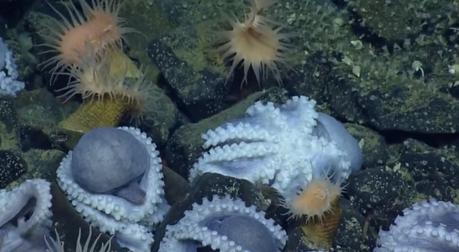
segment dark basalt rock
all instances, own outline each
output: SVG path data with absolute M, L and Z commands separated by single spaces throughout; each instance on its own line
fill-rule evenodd
M 17 179 L 26 172 L 26 164 L 23 159 L 10 151 L 2 150 L 0 152 L 0 189 L 4 188 L 10 183 Z
M 17 123 L 17 119 L 16 108 L 15 110 L 13 99 L 9 97 L 5 96 L 1 97 L 0 98 L 0 121 L 4 123 L 6 126 L 8 131 L 11 131 L 16 124 Z
M 459 182 L 459 161 L 457 157 L 457 152 L 453 149 L 437 149 L 418 141 L 411 139 L 404 141 L 400 162 L 405 165 L 403 168 L 409 176 L 414 182 L 415 191 L 421 194 L 444 201 L 452 201 L 455 197 Z
M 367 169 L 355 172 L 348 179 L 348 185 L 346 189 L 346 193 L 351 195 L 350 202 L 352 206 L 365 216 L 373 221 L 371 224 L 378 225 L 389 225 L 388 220 L 397 215 L 401 210 L 410 205 L 416 194 L 411 181 L 407 181 L 399 172 L 383 167 L 374 167 L 376 168 Z
M 196 72 L 187 62 L 180 60 L 168 46 L 160 40 L 156 40 L 151 43 L 149 47 L 149 54 L 152 60 L 162 73 L 164 78 L 171 90 L 173 94 L 177 99 L 179 107 L 194 121 L 201 119 L 216 113 L 229 106 L 230 103 L 225 102 L 225 98 L 228 93 L 228 91 L 224 84 L 225 78 L 222 76 L 207 70 Z

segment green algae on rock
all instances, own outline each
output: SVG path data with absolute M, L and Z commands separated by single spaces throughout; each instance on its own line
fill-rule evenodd
M 23 179 L 42 178 L 52 181 L 54 181 L 56 177 L 56 170 L 65 154 L 63 151 L 55 149 L 44 150 L 36 149 L 31 149 L 23 154 L 24 159 L 28 167 L 28 171 L 21 180 Z
M 145 100 L 140 122 L 141 128 L 151 136 L 156 144 L 160 146 L 165 145 L 170 136 L 174 130 L 174 129 L 187 122 L 186 116 L 179 110 L 174 102 L 170 97 L 166 95 L 165 91 L 155 85 L 149 89 L 149 95 L 151 98 Z M 122 122 L 123 125 L 129 123 L 128 120 Z
M 375 131 L 371 129 L 361 125 L 355 124 L 345 124 L 346 128 L 358 141 L 363 153 L 363 167 L 371 168 L 376 166 L 385 164 L 388 158 L 387 145 L 383 137 Z
M 459 101 L 445 91 L 445 84 L 454 82 L 454 78 L 448 72 L 447 63 L 448 59 L 440 55 L 447 55 L 448 48 L 442 49 L 440 45 L 432 45 L 427 47 L 400 49 L 396 52 L 383 52 L 367 47 L 359 51 L 348 50 L 343 58 L 334 60 L 332 54 L 316 55 L 306 58 L 305 65 L 302 69 L 303 75 L 296 76 L 291 76 L 292 87 L 287 87 L 294 92 L 302 94 L 310 94 L 320 102 L 324 103 L 339 116 L 349 121 L 367 124 L 379 130 L 401 130 L 409 132 L 438 133 L 456 133 L 459 129 L 459 114 L 455 112 L 459 109 Z M 425 66 L 424 77 L 420 76 L 422 74 L 420 70 L 414 72 L 412 64 L 417 59 L 426 62 L 430 60 L 436 60 L 432 66 L 442 72 L 434 72 Z M 353 70 L 356 66 L 360 68 L 358 76 Z M 305 79 L 304 75 L 309 76 L 313 80 Z M 429 57 L 429 51 L 436 54 Z
M 327 1 L 308 0 L 299 2 L 295 1 L 282 1 L 273 14 L 279 20 L 286 18 L 290 28 L 299 34 L 293 41 L 298 50 L 297 71 L 288 77 L 286 88 L 296 95 L 305 95 L 317 100 L 318 104 L 329 108 L 335 115 L 352 122 L 363 123 L 379 130 L 400 130 L 410 132 L 437 133 L 454 133 L 458 131 L 459 114 L 454 112 L 459 109 L 459 102 L 449 93 L 457 78 L 448 71 L 456 61 L 453 45 L 457 39 L 457 31 L 447 24 L 442 24 L 442 29 L 413 34 L 412 39 L 404 40 L 399 44 L 382 44 L 363 37 L 368 34 L 354 30 L 351 13 L 348 9 L 337 6 Z M 437 8 L 448 9 L 449 3 L 442 1 Z M 427 4 L 434 4 L 434 0 Z
M 153 40 L 163 36 L 173 30 L 174 26 L 167 16 L 165 16 L 155 2 L 146 0 L 132 0 L 128 1 L 123 1 L 120 8 L 120 16 L 125 17 L 126 25 L 136 32 L 126 34 L 125 39 L 129 48 L 128 55 L 138 61 L 142 67 L 147 78 L 151 80 L 157 80 L 160 73 L 156 66 L 152 64 L 145 49 L 148 47 L 148 43 Z
M 157 40 L 150 44 L 149 50 L 152 61 L 156 64 L 163 74 L 165 79 L 172 90 L 175 94 L 178 100 L 185 112 L 191 119 L 195 121 L 216 113 L 230 105 L 225 99 L 229 92 L 228 88 L 224 86 L 225 80 L 223 76 L 207 70 L 198 72 L 193 70 L 190 64 L 177 58 L 173 51 L 161 40 Z
M 37 147 L 41 148 L 45 147 L 50 148 L 53 146 L 60 146 L 59 140 L 55 137 L 62 131 L 58 127 L 58 123 L 69 114 L 76 107 L 74 103 L 70 103 L 65 106 L 58 102 L 56 98 L 47 90 L 43 88 L 41 88 L 23 92 L 14 101 L 17 112 L 18 129 L 17 130 L 20 134 L 22 131 L 22 137 L 20 142 L 22 150 L 26 150 Z
M 54 96 L 54 95 L 44 88 L 28 91 L 22 92 L 15 101 L 15 105 L 17 109 L 18 121 L 21 126 L 29 126 L 43 131 L 48 133 L 55 129 L 59 121 L 66 117 L 75 107 L 73 103 L 68 106 L 62 106 Z
M 450 24 L 455 22 L 458 11 L 458 4 L 453 1 L 429 0 L 411 0 L 397 1 L 375 0 L 349 0 L 350 8 L 362 17 L 361 25 L 369 29 L 381 37 L 390 40 L 402 40 L 421 32 L 427 25 L 435 24 L 436 28 L 446 30 Z

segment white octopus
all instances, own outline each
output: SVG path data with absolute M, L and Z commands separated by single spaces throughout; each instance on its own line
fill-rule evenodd
M 247 207 L 243 201 L 239 199 L 233 199 L 228 196 L 223 197 L 213 196 L 212 200 L 203 199 L 202 204 L 194 203 L 192 209 L 185 212 L 185 216 L 174 225 L 167 225 L 165 236 L 161 242 L 159 252 L 189 252 L 196 251 L 200 247 L 210 246 L 214 250 L 218 250 L 222 252 L 229 252 L 244 251 L 257 252 L 280 251 L 285 245 L 287 238 L 286 232 L 271 219 L 266 218 L 264 212 L 257 212 L 255 206 Z M 256 247 L 260 247 L 258 251 L 245 246 Z M 240 225 L 245 222 L 249 225 Z M 250 230 L 248 233 L 246 227 Z
M 6 190 L 0 190 L 0 252 L 21 251 L 45 251 L 44 235 L 48 235 L 49 229 L 52 223 L 51 218 L 52 214 L 51 209 L 51 201 L 52 197 L 50 191 L 50 183 L 41 179 L 28 180 L 10 191 Z
M 58 182 L 60 186 L 65 192 L 77 211 L 88 221 L 92 223 L 102 231 L 114 235 L 117 241 L 121 246 L 126 247 L 133 251 L 150 251 L 150 247 L 153 239 L 149 226 L 160 222 L 168 208 L 164 198 L 164 186 L 161 162 L 156 146 L 146 134 L 135 128 L 129 127 L 118 128 L 131 134 L 144 145 L 148 152 L 150 157 L 150 166 L 141 179 L 140 186 L 145 193 L 145 199 L 143 204 L 137 205 L 115 195 L 107 194 L 99 194 L 88 192 L 75 182 L 71 170 L 72 151 L 63 159 L 57 171 Z
M 374 251 L 379 252 L 401 251 L 406 252 L 430 252 L 434 251 L 443 252 L 450 252 L 459 251 L 459 206 L 449 202 L 432 200 L 415 203 L 412 207 L 408 208 L 403 211 L 403 216 L 397 216 L 393 224 L 388 231 L 379 231 L 379 237 L 377 242 L 378 246 Z
M 25 87 L 25 83 L 17 80 L 19 76 L 12 52 L 9 49 L 4 41 L 0 37 L 0 94 L 14 96 Z
M 287 203 L 291 203 L 301 189 L 310 182 L 313 178 L 331 176 L 339 183 L 348 177 L 352 170 L 359 169 L 362 162 L 361 151 L 356 140 L 347 132 L 341 124 L 328 115 L 318 113 L 314 110 L 315 102 L 305 97 L 293 97 L 284 104 L 277 106 L 270 102 L 265 104 L 258 102 L 247 109 L 247 116 L 238 120 L 227 123 L 215 129 L 207 131 L 202 137 L 205 141 L 203 147 L 209 150 L 202 155 L 190 171 L 190 181 L 202 173 L 211 172 L 248 180 L 252 182 L 261 182 L 277 189 L 284 197 Z

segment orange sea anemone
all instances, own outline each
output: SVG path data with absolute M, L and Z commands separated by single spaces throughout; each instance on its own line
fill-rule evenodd
M 124 27 L 123 19 L 118 16 L 120 4 L 118 0 L 92 0 L 90 5 L 84 0 L 78 0 L 82 11 L 71 1 L 62 4 L 68 12 L 69 17 L 67 18 L 59 11 L 54 7 L 50 5 L 51 7 L 62 20 L 53 19 L 52 24 L 47 27 L 49 34 L 44 36 L 47 41 L 43 46 L 50 48 L 43 53 L 55 53 L 56 55 L 43 62 L 44 67 L 53 66 L 51 71 L 53 74 L 71 66 L 80 65 L 81 59 L 92 53 L 99 55 L 109 47 L 115 45 L 121 45 L 124 33 L 130 32 L 129 28 Z
M 327 212 L 331 210 L 332 203 L 341 195 L 341 188 L 340 184 L 336 184 L 331 182 L 329 178 L 322 178 L 320 179 L 315 179 L 308 183 L 302 190 L 294 200 L 289 207 L 289 209 L 293 216 L 296 217 L 307 216 L 308 220 L 314 218 L 322 219 L 323 215 Z
M 249 70 L 251 67 L 259 84 L 262 78 L 265 79 L 270 71 L 279 84 L 281 82 L 280 67 L 286 64 L 286 53 L 289 47 L 288 40 L 290 35 L 282 32 L 282 27 L 269 19 L 261 15 L 262 11 L 273 4 L 276 0 L 251 0 L 251 6 L 250 11 L 243 22 L 236 20 L 230 21 L 231 29 L 221 33 L 221 39 L 222 43 L 218 48 L 226 61 L 231 62 L 230 75 L 234 73 L 235 69 L 240 66 L 243 66 L 244 76 L 241 84 L 246 83 Z
M 141 105 L 148 93 L 148 85 L 142 73 L 124 53 L 118 50 L 110 50 L 105 57 L 97 57 L 97 55 L 93 55 L 83 58 L 78 67 L 75 66 L 71 67 L 69 75 L 73 78 L 66 87 L 56 90 L 64 93 L 59 96 L 66 101 L 78 93 L 84 99 L 96 99 L 100 100 L 108 98 L 113 99 L 124 99 L 127 104 Z

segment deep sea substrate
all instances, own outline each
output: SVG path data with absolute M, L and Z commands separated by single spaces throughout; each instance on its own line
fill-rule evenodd
M 402 209 L 414 202 L 432 197 L 447 201 L 459 202 L 457 174 L 459 167 L 458 105 L 457 64 L 457 1 L 424 1 L 413 9 L 408 7 L 417 1 L 399 1 L 391 5 L 386 1 L 352 0 L 348 1 L 290 0 L 281 1 L 270 11 L 273 18 L 285 24 L 289 30 L 299 35 L 294 41 L 296 52 L 292 57 L 293 67 L 298 71 L 286 75 L 285 86 L 272 88 L 269 80 L 260 88 L 255 84 L 253 89 L 266 89 L 248 96 L 230 97 L 231 90 L 225 89 L 221 82 L 212 82 L 212 88 L 202 84 L 210 82 L 207 76 L 218 79 L 225 78 L 227 69 L 212 48 L 212 35 L 218 28 L 224 12 L 233 12 L 240 17 L 245 7 L 243 1 L 210 0 L 164 1 L 136 0 L 126 1 L 125 16 L 144 39 L 128 43 L 130 55 L 149 68 L 154 82 L 159 78 L 159 85 L 155 87 L 157 99 L 150 104 L 152 109 L 143 126 L 161 147 L 163 158 L 172 171 L 186 177 L 190 168 L 200 154 L 202 142 L 200 134 L 224 121 L 239 117 L 256 99 L 281 103 L 291 95 L 305 95 L 317 99 L 319 109 L 341 119 L 359 141 L 364 151 L 364 169 L 351 177 L 343 202 L 349 214 L 344 214 L 341 230 L 336 236 L 335 249 L 341 251 L 372 251 L 379 227 L 388 227 Z M 28 38 L 20 42 L 19 37 L 27 37 L 35 44 L 41 41 L 37 33 L 41 19 L 40 12 L 48 7 L 40 1 L 15 1 L 2 1 L 2 5 L 12 2 L 24 4 L 19 12 L 0 14 L 0 36 L 5 38 L 17 55 L 19 69 L 26 82 L 26 90 L 15 101 L 2 97 L 0 105 L 0 146 L 2 151 L 17 151 L 27 165 L 27 173 L 8 187 L 13 186 L 26 178 L 41 177 L 52 179 L 59 161 L 70 146 L 65 143 L 68 136 L 54 127 L 60 119 L 69 114 L 79 100 L 63 105 L 55 99 L 45 72 L 36 68 L 33 58 L 41 59 L 36 49 L 28 47 Z M 293 251 L 302 245 L 300 232 L 291 226 L 290 239 L 285 251 Z M 172 183 L 165 188 L 181 192 L 198 190 L 199 185 L 189 185 L 182 181 L 179 187 Z M 168 55 L 152 55 L 159 46 L 167 48 Z M 178 202 L 182 201 L 183 193 L 170 194 Z M 178 73 L 187 79 L 183 82 L 173 77 Z M 412 10 L 417 15 L 411 19 L 404 19 Z M 180 67 L 162 62 L 173 62 L 186 65 Z M 394 12 L 401 18 L 386 18 Z M 387 209 L 381 208 L 388 203 L 396 202 Z M 220 178 L 227 183 L 232 179 Z M 435 8 L 428 8 L 435 2 Z

